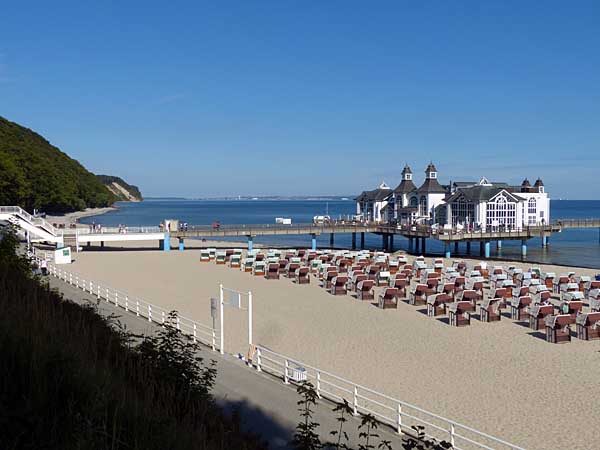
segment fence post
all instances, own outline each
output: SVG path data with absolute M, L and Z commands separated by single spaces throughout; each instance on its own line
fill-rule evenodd
M 356 386 L 354 386 L 353 401 L 353 415 L 358 415 L 358 390 Z
M 398 404 L 397 411 L 397 432 L 398 434 L 402 434 L 402 409 L 401 404 Z
M 72 273 L 69 273 L 69 284 L 73 285 L 71 284 L 73 284 L 72 281 Z
M 140 314 L 139 311 L 139 300 L 136 300 L 136 316 L 140 317 L 139 316 Z
M 100 299 L 101 297 L 100 290 L 100 286 L 101 285 L 97 284 L 97 298 Z
M 176 326 L 177 330 L 180 330 L 180 320 L 179 316 L 177 316 L 176 321 Z
M 148 321 L 151 322 L 152 322 L 152 309 L 151 305 L 148 305 Z
M 90 294 L 93 294 L 93 283 L 90 279 L 89 284 L 89 290 Z
M 284 384 L 289 384 L 288 375 L 288 373 L 289 363 L 287 359 L 285 359 L 284 376 Z
M 125 299 L 125 311 L 128 312 L 129 310 L 128 300 L 128 296 L 126 296 Z
M 216 333 L 214 327 L 212 330 L 212 351 L 216 351 Z
M 455 446 L 455 441 L 454 437 L 455 433 L 455 427 L 453 423 L 451 423 L 450 430 L 449 429 L 450 437 L 450 443 L 453 449 Z
M 261 357 L 261 349 L 259 348 L 257 348 L 257 359 L 256 363 L 257 367 L 257 371 L 260 372 L 262 371 L 261 364 L 262 364 Z
M 161 324 L 163 327 L 164 328 L 165 319 L 165 315 L 163 310 L 161 313 Z
M 109 290 L 107 286 L 106 291 L 106 301 L 108 304 L 109 300 Z
M 118 308 L 119 304 L 118 293 L 119 292 L 115 291 L 115 306 L 117 306 Z
M 197 327 L 195 323 L 193 325 L 193 342 L 196 343 L 197 333 Z
M 320 389 L 321 391 L 321 376 L 320 371 L 317 371 L 316 378 L 316 392 L 318 397 L 321 398 Z

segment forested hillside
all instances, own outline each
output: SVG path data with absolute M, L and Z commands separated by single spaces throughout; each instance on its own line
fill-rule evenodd
M 89 207 L 102 207 L 110 205 L 119 198 L 112 193 L 97 176 L 87 170 L 77 161 L 71 158 L 38 134 L 24 127 L 0 117 L 0 205 L 18 205 L 30 211 L 35 208 L 48 212 L 65 212 L 79 210 Z

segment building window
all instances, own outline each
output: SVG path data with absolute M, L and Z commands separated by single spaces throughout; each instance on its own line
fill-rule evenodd
M 505 196 L 499 195 L 494 202 L 487 202 L 487 210 L 486 223 L 487 227 L 499 227 L 514 228 L 516 225 L 516 209 L 517 205 L 513 202 L 509 202 Z
M 427 202 L 427 198 L 426 196 L 422 196 L 420 199 L 419 204 L 419 215 L 422 216 L 426 216 L 428 215 Z
M 418 207 L 418 201 L 417 197 L 412 197 L 410 200 L 410 206 L 413 207 Z
M 535 215 L 537 211 L 536 206 L 536 199 L 534 198 L 530 198 L 528 201 L 528 212 L 529 214 L 533 214 Z
M 453 226 L 460 224 L 466 225 L 474 222 L 474 204 L 466 201 L 462 196 L 460 199 L 451 203 L 451 207 L 452 223 Z

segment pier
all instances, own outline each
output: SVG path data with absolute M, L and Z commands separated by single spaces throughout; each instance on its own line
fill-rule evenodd
M 65 241 L 75 238 L 78 245 L 94 242 L 109 242 L 113 241 L 158 240 L 162 249 L 167 251 L 171 249 L 171 239 L 178 239 L 178 249 L 185 250 L 185 238 L 205 238 L 246 237 L 249 251 L 253 249 L 254 238 L 261 236 L 302 235 L 310 236 L 310 248 L 317 250 L 317 236 L 329 235 L 329 244 L 333 246 L 336 234 L 351 234 L 352 249 L 358 248 L 356 235 L 360 235 L 360 248 L 364 248 L 366 232 L 382 236 L 382 248 L 393 251 L 395 235 L 408 239 L 408 253 L 426 253 L 428 239 L 436 240 L 444 244 L 446 257 L 451 257 L 452 252 L 456 253 L 460 244 L 464 242 L 469 253 L 473 243 L 479 244 L 481 256 L 490 257 L 492 242 L 500 249 L 503 241 L 521 241 L 521 256 L 527 256 L 527 241 L 533 238 L 541 238 L 544 247 L 549 245 L 552 234 L 571 228 L 600 228 L 600 219 L 579 220 L 575 219 L 564 219 L 548 225 L 532 226 L 516 229 L 485 229 L 473 231 L 439 228 L 427 225 L 405 226 L 396 226 L 374 223 L 343 223 L 282 225 L 278 224 L 242 224 L 213 227 L 209 225 L 189 225 L 186 230 L 161 231 L 158 227 L 129 227 L 126 234 L 115 228 L 103 228 L 101 233 L 90 233 L 85 230 L 65 230 Z
M 464 242 L 469 254 L 473 243 L 479 244 L 481 255 L 489 259 L 491 251 L 491 245 L 495 242 L 497 248 L 502 248 L 503 241 L 521 241 L 521 256 L 527 256 L 527 241 L 533 238 L 540 238 L 544 247 L 549 245 L 552 234 L 574 228 L 596 228 L 600 231 L 600 219 L 560 219 L 546 225 L 535 225 L 512 229 L 494 227 L 486 229 L 472 230 L 426 225 L 394 225 L 371 222 L 359 222 L 333 221 L 322 224 L 235 224 L 214 226 L 208 225 L 191 225 L 184 229 L 170 230 L 158 227 L 104 227 L 100 230 L 81 228 L 59 230 L 42 219 L 35 218 L 17 206 L 0 206 L 0 223 L 16 225 L 28 239 L 56 244 L 57 246 L 72 245 L 78 249 L 99 242 L 102 248 L 106 242 L 143 241 L 157 241 L 160 248 L 166 251 L 171 250 L 171 239 L 178 239 L 178 250 L 185 250 L 185 238 L 246 237 L 249 251 L 253 249 L 254 237 L 262 236 L 303 235 L 310 236 L 312 249 L 317 250 L 317 236 L 329 235 L 329 245 L 333 247 L 336 234 L 351 234 L 352 249 L 357 249 L 357 236 L 360 236 L 360 248 L 365 248 L 365 234 L 369 233 L 381 236 L 383 249 L 394 251 L 394 236 L 400 236 L 408 240 L 408 253 L 426 254 L 428 238 L 444 243 L 444 256 L 448 257 L 457 252 L 460 244 Z

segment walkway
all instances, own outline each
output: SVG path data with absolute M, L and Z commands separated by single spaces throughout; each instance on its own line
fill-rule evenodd
M 239 411 L 243 429 L 258 433 L 268 442 L 271 449 L 290 449 L 287 444 L 293 435 L 296 423 L 300 420 L 297 410 L 298 396 L 293 385 L 286 385 L 279 379 L 264 373 L 259 373 L 247 367 L 243 362 L 228 355 L 222 355 L 207 348 L 201 356 L 217 361 L 217 369 L 218 373 L 213 393 L 218 403 L 229 413 L 235 410 Z M 47 279 L 51 287 L 56 288 L 63 293 L 65 297 L 77 303 L 98 305 L 98 312 L 104 316 L 114 315 L 125 328 L 135 333 L 146 334 L 154 333 L 159 329 L 159 325 L 151 324 L 145 319 L 137 317 L 133 314 L 127 314 L 123 310 L 103 301 L 98 302 L 96 297 L 49 275 Z M 321 438 L 325 440 L 329 438 L 329 431 L 337 428 L 336 416 L 330 410 L 335 406 L 330 401 L 321 400 L 315 411 L 315 421 L 320 423 Z M 400 450 L 402 439 L 386 426 L 376 431 L 382 438 L 391 441 L 393 450 Z M 345 429 L 349 433 L 352 445 L 357 446 L 358 438 L 357 428 L 360 422 L 359 418 L 350 417 Z

